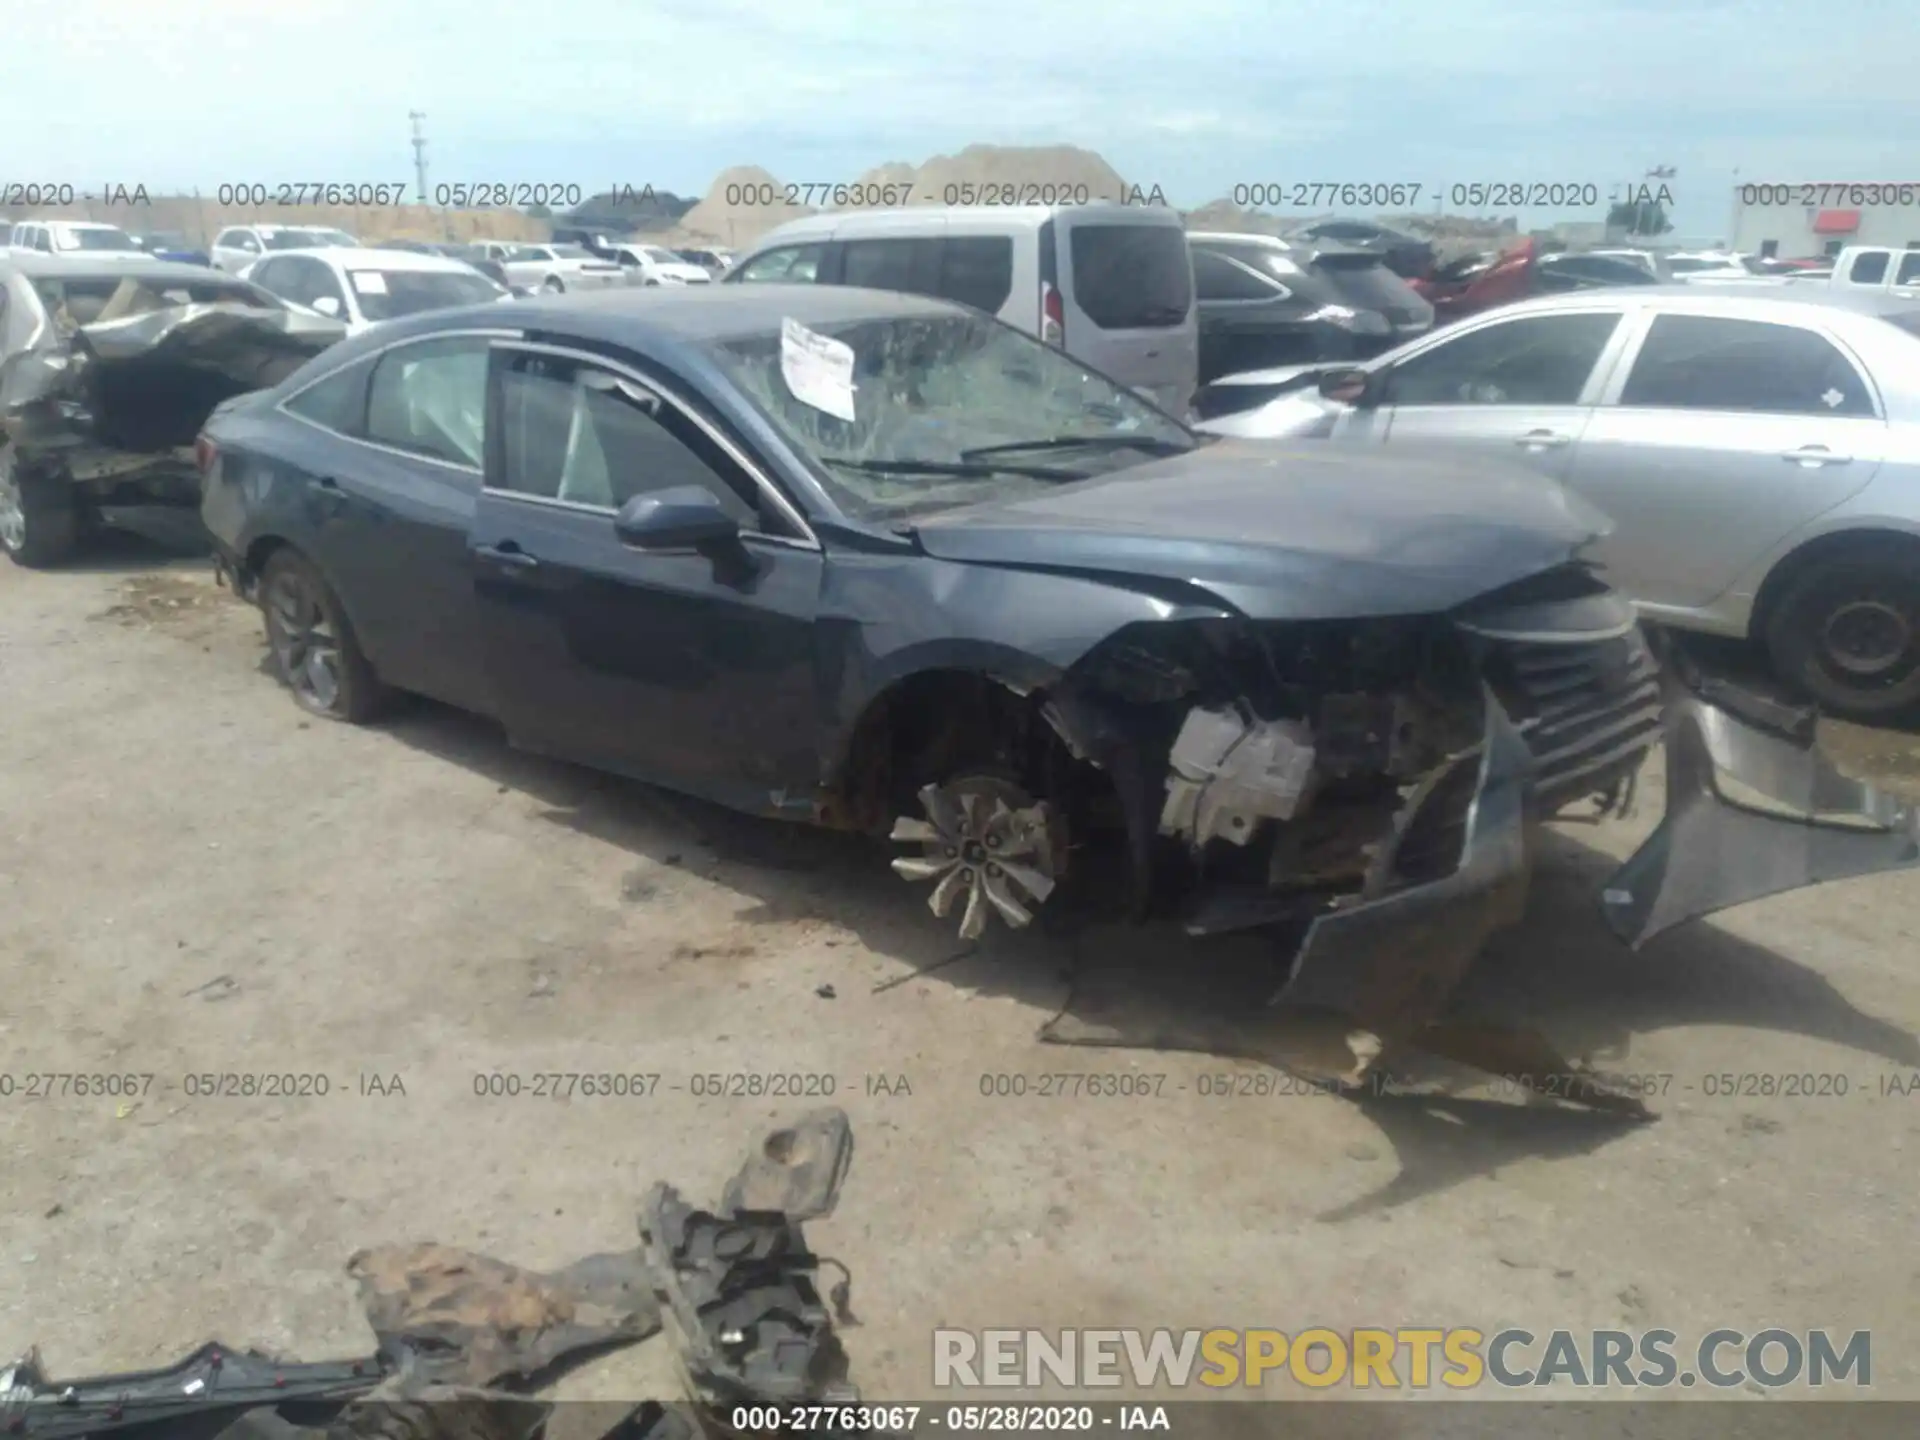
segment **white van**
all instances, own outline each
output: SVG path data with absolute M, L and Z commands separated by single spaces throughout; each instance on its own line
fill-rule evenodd
M 1181 217 L 1171 208 L 1105 203 L 1073 206 L 931 207 L 828 213 L 790 222 L 766 234 L 727 271 L 721 283 L 820 283 L 853 285 L 928 295 L 974 306 L 1063 349 L 1090 367 L 1136 390 L 1175 416 L 1186 416 L 1198 381 L 1198 326 L 1191 261 Z

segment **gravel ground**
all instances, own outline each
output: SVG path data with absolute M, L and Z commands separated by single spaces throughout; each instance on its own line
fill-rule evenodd
M 257 616 L 212 586 L 205 564 L 127 541 L 87 568 L 43 576 L 0 565 L 0 1046 L 6 1073 L 135 1072 L 157 1077 L 137 1100 L 70 1096 L 0 1102 L 0 1351 L 39 1342 L 56 1374 L 150 1366 L 212 1336 L 313 1359 L 363 1351 L 369 1342 L 342 1264 L 365 1245 L 430 1238 L 541 1267 L 632 1243 L 637 1197 L 658 1177 L 708 1198 L 785 1100 L 696 1097 L 701 1075 L 787 1075 L 835 1094 L 854 1119 L 858 1152 L 839 1211 L 809 1234 L 853 1272 L 853 1373 L 871 1397 L 924 1397 L 931 1388 L 931 1327 L 1441 1325 L 1706 1329 L 1824 1325 L 1873 1331 L 1876 1395 L 1918 1397 L 1914 1164 L 1920 1100 L 1883 1089 L 1920 1071 L 1915 875 L 1872 878 L 1774 899 L 1626 954 L 1598 923 L 1591 888 L 1655 817 L 1570 828 L 1550 839 L 1527 921 L 1482 960 L 1460 1002 L 1468 1014 L 1533 1026 L 1611 1071 L 1668 1076 L 1653 1125 L 1493 1096 L 1468 1073 L 1432 1069 L 1456 1094 L 1357 1101 L 1292 1093 L 1265 1062 L 1331 1037 L 1245 1008 L 1234 985 L 1266 958 L 1252 942 L 1200 947 L 1161 932 L 1115 932 L 1077 945 L 1028 934 L 962 948 L 864 846 L 740 820 L 664 794 L 512 753 L 490 725 L 423 704 L 372 730 L 307 720 L 263 672 Z M 562 1101 L 477 1096 L 474 1077 L 554 1072 L 658 1074 L 651 1097 Z M 1148 1099 L 983 1096 L 981 1076 L 1062 1072 L 1165 1076 Z M 1064 1006 L 1214 1051 L 1060 1047 L 1037 1033 Z M 186 1076 L 254 1072 L 324 1076 L 327 1096 L 290 1099 L 190 1098 Z M 1712 1096 L 1719 1073 L 1843 1076 L 1847 1096 Z M 1910 736 L 1842 735 L 1849 759 L 1911 784 L 1920 747 Z M 632 1393 L 659 1359 L 653 1344 L 589 1372 L 588 1390 Z M 1206 1095 L 1216 1076 L 1283 1093 Z

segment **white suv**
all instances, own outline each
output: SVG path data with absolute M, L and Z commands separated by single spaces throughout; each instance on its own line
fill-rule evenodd
M 359 248 L 360 242 L 347 232 L 331 227 L 263 224 L 225 228 L 215 235 L 209 256 L 216 267 L 238 275 L 269 252 L 318 249 L 333 247 Z
M 58 220 L 24 222 L 13 225 L 9 237 L 9 250 L 43 254 L 83 256 L 90 258 L 111 255 L 153 260 L 131 236 L 117 226 L 103 223 Z

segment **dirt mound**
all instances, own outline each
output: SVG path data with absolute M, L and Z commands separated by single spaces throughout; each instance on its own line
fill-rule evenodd
M 787 204 L 786 187 L 765 169 L 751 165 L 730 167 L 717 177 L 702 200 L 683 216 L 673 235 L 688 242 L 701 241 L 740 250 L 761 235 L 784 222 L 816 212 L 807 206 Z
M 1073 146 L 1007 147 L 975 144 L 954 155 L 938 155 L 919 165 L 895 160 L 867 170 L 846 188 L 869 203 L 840 208 L 889 208 L 900 205 L 1088 203 L 1126 199 L 1129 186 L 1099 154 Z M 782 222 L 817 212 L 804 204 L 790 204 L 786 187 L 767 171 L 754 165 L 728 168 L 671 233 L 670 242 L 718 244 L 741 250 Z
M 1224 199 L 1213 201 L 1184 215 L 1186 226 L 1191 231 L 1277 235 L 1284 233 L 1292 222 L 1287 218 L 1256 210 L 1245 210 Z
M 903 202 L 922 205 L 977 204 L 1082 203 L 1125 198 L 1127 187 L 1121 176 L 1098 153 L 1072 146 L 1010 147 L 974 144 L 953 155 L 937 155 L 917 167 L 905 162 L 888 162 L 861 175 L 856 188 L 911 186 L 911 199 Z

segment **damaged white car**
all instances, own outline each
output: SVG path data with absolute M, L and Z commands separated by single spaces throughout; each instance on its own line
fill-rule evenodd
M 155 505 L 195 508 L 200 500 L 195 435 L 217 404 L 238 394 L 276 382 L 346 333 L 340 321 L 295 312 L 255 285 L 196 266 L 140 258 L 136 264 L 14 255 L 0 262 L 0 547 L 17 563 L 32 567 L 54 566 L 72 555 L 106 510 Z

